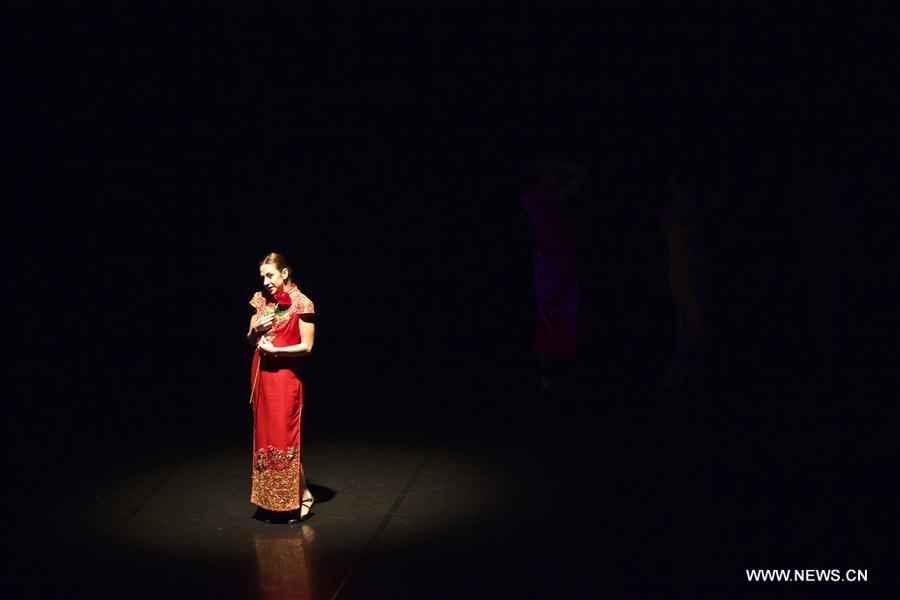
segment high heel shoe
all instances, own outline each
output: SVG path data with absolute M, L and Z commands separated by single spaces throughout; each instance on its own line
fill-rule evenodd
M 308 498 L 304 498 L 301 502 L 301 506 L 299 510 L 300 516 L 300 520 L 304 520 L 309 518 L 311 509 L 314 503 L 314 497 L 311 492 L 307 491 L 308 495 L 309 494 Z
M 301 508 L 290 511 L 287 523 L 294 523 L 304 521 L 310 518 L 311 514 L 310 510 L 314 502 L 314 498 L 310 492 L 308 498 L 301 499 Z

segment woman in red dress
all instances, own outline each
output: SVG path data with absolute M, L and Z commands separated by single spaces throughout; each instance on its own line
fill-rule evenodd
M 534 286 L 537 314 L 534 336 L 534 349 L 541 373 L 540 384 L 542 389 L 549 390 L 551 386 L 551 372 L 575 359 L 579 289 L 578 260 L 574 235 L 564 222 L 562 215 L 573 197 L 579 192 L 588 176 L 588 170 L 586 166 L 546 160 L 535 163 L 536 169 L 521 190 L 523 205 L 532 223 L 534 231 L 533 257 Z
M 260 508 L 260 517 L 269 522 L 291 522 L 307 517 L 314 499 L 307 487 L 302 465 L 301 420 L 303 397 L 298 359 L 311 353 L 314 339 L 313 304 L 297 287 L 292 280 L 290 267 L 282 254 L 270 253 L 261 262 L 259 271 L 264 291 L 255 293 L 250 302 L 256 313 L 251 317 L 247 339 L 256 346 L 251 369 L 251 403 L 253 419 L 251 501 Z

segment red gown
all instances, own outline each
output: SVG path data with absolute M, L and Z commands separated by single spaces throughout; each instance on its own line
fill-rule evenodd
M 285 511 L 299 509 L 305 486 L 302 464 L 301 421 L 303 397 L 298 358 L 261 356 L 258 349 L 254 353 L 251 369 L 251 399 L 253 420 L 251 502 L 270 511 Z M 274 326 L 264 335 L 277 347 L 296 345 L 300 342 L 299 316 L 314 314 L 314 304 L 294 286 L 283 290 L 291 296 L 291 307 L 279 307 L 270 296 L 257 292 L 249 302 L 259 316 L 275 313 Z

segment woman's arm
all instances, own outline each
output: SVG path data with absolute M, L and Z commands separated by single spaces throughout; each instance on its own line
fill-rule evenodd
M 259 347 L 264 353 L 275 356 L 286 357 L 301 357 L 309 355 L 312 351 L 314 342 L 314 335 L 315 327 L 312 322 L 306 321 L 301 317 L 299 323 L 301 342 L 295 345 L 280 347 L 273 346 L 270 341 L 264 340 L 259 343 Z
M 246 336 L 248 343 L 255 344 L 259 336 L 255 329 L 256 323 L 258 319 L 257 315 L 251 316 L 249 327 Z
M 255 346 L 261 334 L 269 330 L 273 324 L 274 317 L 271 315 L 260 317 L 254 314 L 251 318 L 248 331 L 246 336 L 248 343 Z

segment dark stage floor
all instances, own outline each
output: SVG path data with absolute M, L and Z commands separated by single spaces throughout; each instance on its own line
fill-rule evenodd
M 662 395 L 652 388 L 614 382 L 610 375 L 584 372 L 547 400 L 535 394 L 521 368 L 464 373 L 396 372 L 331 381 L 323 376 L 307 388 L 305 464 L 317 500 L 311 520 L 288 526 L 255 521 L 248 499 L 249 457 L 239 408 L 208 416 L 209 434 L 196 441 L 165 430 L 167 418 L 147 416 L 144 425 L 106 431 L 72 415 L 57 417 L 71 446 L 23 458 L 27 485 L 6 491 L 18 545 L 14 578 L 30 596 L 113 598 L 319 598 L 866 597 L 882 589 L 895 575 L 890 569 L 894 510 L 881 482 L 890 468 L 885 454 L 891 428 L 864 413 L 817 401 L 758 389 L 720 391 L 706 397 Z M 869 583 L 747 584 L 745 568 L 868 569 Z M 357 399 L 376 378 L 389 393 L 374 396 L 370 412 Z M 185 408 L 188 421 L 205 418 Z

